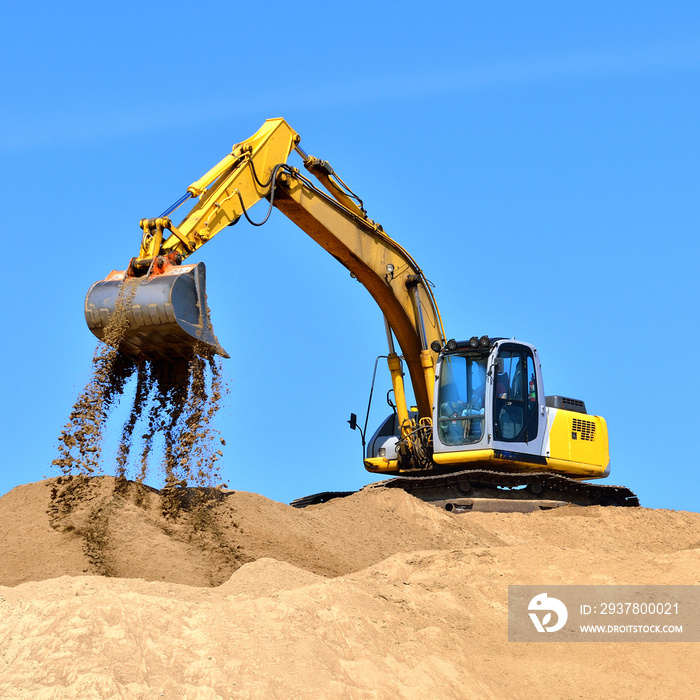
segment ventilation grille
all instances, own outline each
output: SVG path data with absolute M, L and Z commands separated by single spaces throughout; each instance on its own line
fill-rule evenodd
M 574 399 L 557 395 L 546 396 L 546 406 L 553 408 L 561 409 L 585 414 L 587 413 L 585 404 L 582 400 Z
M 572 421 L 572 431 L 579 434 L 579 439 L 583 440 L 594 441 L 595 437 L 596 423 L 591 421 L 578 419 L 574 418 Z

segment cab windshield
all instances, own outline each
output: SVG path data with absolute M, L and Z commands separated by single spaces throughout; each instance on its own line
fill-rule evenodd
M 484 416 L 486 372 L 488 352 L 473 351 L 468 353 L 448 355 L 442 359 L 438 397 L 438 436 L 444 445 L 457 445 L 472 444 L 480 441 L 484 433 Z

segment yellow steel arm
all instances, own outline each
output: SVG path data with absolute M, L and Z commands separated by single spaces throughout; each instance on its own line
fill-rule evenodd
M 284 164 L 295 146 L 300 141 L 299 137 L 283 119 L 270 119 L 249 139 L 235 146 L 232 152 L 187 189 L 192 197 L 199 197 L 199 201 L 189 212 L 177 228 L 166 218 L 141 220 L 141 226 L 144 231 L 139 259 L 147 259 L 159 254 L 179 253 L 185 258 L 210 239 L 223 228 L 233 223 L 247 210 L 270 193 L 273 172 L 278 164 Z M 167 240 L 162 241 L 162 228 L 170 230 L 173 234 Z
M 435 355 L 430 349 L 431 342 L 438 340 L 443 345 L 444 335 L 440 317 L 428 283 L 412 258 L 401 246 L 384 233 L 380 226 L 349 210 L 315 187 L 299 173 L 292 170 L 280 173 L 275 194 L 274 205 L 348 269 L 366 288 L 380 307 L 399 343 L 410 374 L 420 416 L 431 416 Z
M 200 199 L 177 228 L 166 218 L 141 221 L 144 234 L 139 259 L 147 259 L 159 254 L 178 253 L 184 258 L 209 240 L 224 227 L 234 222 L 259 200 L 266 198 L 349 270 L 366 288 L 380 307 L 400 346 L 409 371 L 420 417 L 431 416 L 435 354 L 430 348 L 434 340 L 443 345 L 445 337 L 440 316 L 428 282 L 413 258 L 378 225 L 369 219 L 361 206 L 343 189 L 341 181 L 326 162 L 310 157 L 298 147 L 299 137 L 282 118 L 267 121 L 253 137 L 237 145 L 228 156 L 187 189 L 190 194 Z M 286 165 L 287 158 L 296 147 L 308 169 L 316 176 L 332 196 L 322 191 L 296 169 Z M 161 237 L 165 228 L 173 233 L 165 240 Z

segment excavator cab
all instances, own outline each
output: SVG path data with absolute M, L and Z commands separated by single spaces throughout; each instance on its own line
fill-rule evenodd
M 529 344 L 505 339 L 488 339 L 483 344 L 457 343 L 455 349 L 444 353 L 439 360 L 438 382 L 436 390 L 434 449 L 442 459 L 466 459 L 462 452 L 485 450 L 505 451 L 518 454 L 531 463 L 544 462 L 541 451 L 546 425 L 545 406 L 542 381 L 536 349 Z
M 556 396 L 545 396 L 540 362 L 536 348 L 530 344 L 512 339 L 483 337 L 460 343 L 451 342 L 452 347 L 440 353 L 436 369 L 436 384 L 433 414 L 433 460 L 438 467 L 453 469 L 474 467 L 523 472 L 547 472 L 566 475 L 575 479 L 606 477 L 610 471 L 607 426 L 603 417 L 588 415 L 583 401 Z M 483 392 L 479 382 L 485 376 Z

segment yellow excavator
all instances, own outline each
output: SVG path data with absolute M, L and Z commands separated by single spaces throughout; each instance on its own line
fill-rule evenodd
M 204 351 L 227 356 L 214 334 L 206 302 L 204 263 L 187 265 L 182 262 L 223 229 L 244 217 L 252 224 L 262 226 L 276 207 L 338 261 L 368 290 L 384 314 L 393 397 L 392 413 L 367 441 L 361 427 L 365 467 L 369 472 L 396 478 L 380 481 L 382 488 L 400 488 L 450 511 L 489 510 L 530 511 L 564 504 L 637 506 L 638 498 L 627 488 L 589 483 L 609 475 L 608 435 L 605 418 L 588 414 L 583 401 L 561 396 L 546 396 L 538 353 L 533 345 L 513 339 L 479 336 L 459 341 L 447 336 L 429 281 L 410 254 L 369 217 L 362 202 L 327 162 L 310 156 L 300 146 L 300 136 L 282 119 L 270 119 L 250 138 L 234 146 L 231 153 L 190 186 L 185 194 L 158 218 L 143 219 L 140 251 L 124 271 L 114 271 L 91 287 L 85 300 L 85 317 L 90 330 L 101 340 L 113 314 L 120 313 L 129 323 L 117 343 L 120 351 L 137 361 L 187 355 Z M 263 222 L 253 222 L 248 210 L 264 198 L 270 206 Z M 198 200 L 176 227 L 169 216 L 190 199 Z M 325 492 L 293 502 L 299 507 L 345 494 Z M 416 406 L 407 404 L 404 365 L 410 378 Z M 307 174 L 286 163 L 294 151 L 301 157 Z M 360 428 L 354 413 L 349 422 L 352 429 Z

